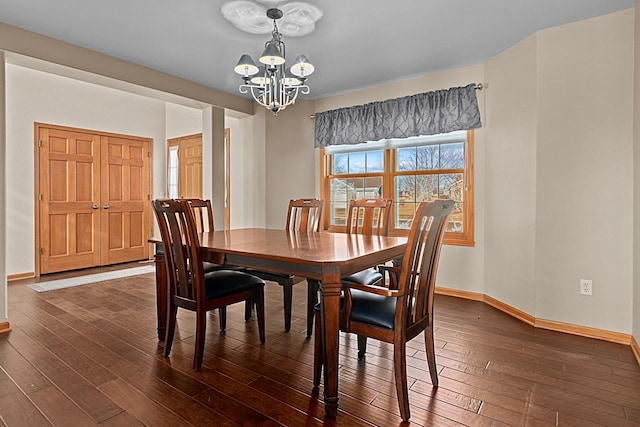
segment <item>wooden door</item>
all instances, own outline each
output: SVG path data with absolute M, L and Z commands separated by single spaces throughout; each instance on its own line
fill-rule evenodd
M 39 128 L 38 136 L 39 154 L 39 206 L 40 248 L 36 248 L 40 253 L 40 274 L 82 268 L 99 265 L 100 261 L 100 211 L 98 207 L 99 201 L 100 161 L 100 137 L 94 134 L 46 128 Z
M 130 139 L 123 137 L 101 136 L 101 212 L 102 234 L 101 240 L 103 264 L 110 264 L 139 259 L 148 258 L 148 248 L 147 239 L 149 235 L 148 229 L 149 217 L 149 181 L 148 142 L 137 139 Z
M 202 174 L 202 134 L 181 138 L 179 145 L 179 193 L 181 198 L 202 198 L 203 177 Z
M 168 186 L 167 193 L 171 198 L 202 198 L 203 177 L 202 174 L 202 134 L 195 134 L 167 140 L 167 181 Z M 177 164 L 172 163 L 172 153 L 174 154 L 177 149 Z
M 37 189 L 37 236 L 36 257 L 37 273 L 42 274 L 144 259 L 148 258 L 150 249 L 146 239 L 150 236 L 150 176 L 149 139 L 96 133 L 57 126 L 36 124 L 38 140 Z

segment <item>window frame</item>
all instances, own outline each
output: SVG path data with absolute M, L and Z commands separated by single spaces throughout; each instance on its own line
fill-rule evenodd
M 361 178 L 382 177 L 383 198 L 394 199 L 394 181 L 396 176 L 459 173 L 459 170 L 441 169 L 430 171 L 395 171 L 396 149 L 403 145 L 392 145 L 384 148 L 384 172 L 331 175 L 331 154 L 327 154 L 324 148 L 320 149 L 319 155 L 320 165 L 320 197 L 326 201 L 325 210 L 330 209 L 331 204 L 330 199 L 331 190 L 330 183 L 332 178 Z M 463 198 L 462 209 L 465 226 L 463 232 L 445 232 L 444 244 L 460 246 L 475 246 L 474 235 L 474 142 L 474 130 L 467 130 L 464 148 L 465 154 L 465 161 L 463 173 Z M 346 226 L 330 225 L 331 215 L 324 213 L 323 218 L 323 228 L 331 232 L 346 232 Z M 395 219 L 390 225 L 389 236 L 408 236 L 409 229 L 395 228 Z M 392 208 L 392 217 L 395 218 L 395 202 Z M 372 150 L 379 149 L 372 146 Z

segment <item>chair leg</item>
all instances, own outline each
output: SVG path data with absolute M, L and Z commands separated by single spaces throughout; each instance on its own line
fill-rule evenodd
M 289 331 L 291 327 L 292 305 L 292 297 L 293 285 L 289 284 L 282 284 L 283 290 L 284 314 L 285 331 Z
M 438 387 L 438 376 L 435 355 L 433 327 L 431 323 L 425 330 L 424 334 L 425 338 L 425 345 L 427 357 L 427 361 L 433 387 Z
M 313 383 L 314 387 L 318 387 L 320 383 L 322 370 L 322 366 L 324 365 L 324 354 L 322 338 L 321 323 L 321 315 L 318 311 L 315 315 L 315 326 L 314 349 L 314 360 L 313 379 Z
M 307 289 L 307 338 L 310 338 L 312 335 L 314 320 L 314 308 L 318 301 L 317 293 L 319 288 L 318 281 L 311 279 L 307 279 L 308 286 Z
M 364 356 L 366 352 L 367 340 L 367 336 L 359 335 L 357 335 L 358 353 L 358 359 L 362 359 Z
M 408 395 L 408 388 L 406 368 L 406 346 L 405 342 L 397 343 L 394 343 L 394 372 L 397 396 L 398 400 L 399 408 L 403 421 L 408 421 L 410 417 L 410 413 Z
M 165 339 L 164 356 L 167 357 L 169 356 L 171 350 L 175 332 L 177 311 L 177 306 L 169 302 L 167 312 L 167 322 L 165 334 Z
M 196 311 L 196 331 L 195 344 L 194 357 L 193 368 L 195 371 L 199 371 L 202 365 L 204 350 L 204 346 L 206 330 L 206 311 Z
M 253 305 L 254 304 L 252 300 L 246 300 L 245 303 L 245 321 L 248 321 L 251 317 L 252 313 Z
M 220 331 L 224 336 L 226 329 L 226 320 L 227 308 L 228 307 L 224 306 L 218 309 L 219 311 L 220 327 Z
M 255 302 L 256 308 L 257 322 L 258 320 L 259 335 L 261 344 L 265 344 L 265 325 L 264 302 L 264 289 L 260 288 L 259 292 L 259 296 L 256 297 L 253 301 Z

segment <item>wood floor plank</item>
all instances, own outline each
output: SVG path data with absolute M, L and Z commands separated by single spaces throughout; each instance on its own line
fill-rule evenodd
M 132 415 L 126 412 L 123 412 L 99 424 L 102 427 L 146 427 L 144 424 Z
M 160 427 L 164 426 L 169 427 L 190 426 L 192 425 L 172 412 L 171 409 L 158 404 L 130 385 L 118 378 L 106 383 L 101 384 L 98 388 L 126 411 L 145 424 Z
M 51 386 L 28 394 L 31 400 L 47 418 L 53 425 L 62 427 L 66 426 L 71 427 L 97 426 L 98 424 L 76 405 L 70 398 L 60 391 L 57 387 Z
M 48 379 L 35 369 L 33 365 L 11 346 L 7 346 L 13 350 L 0 354 L 0 365 L 10 376 L 13 382 L 22 389 L 25 394 L 29 394 L 50 387 L 52 383 Z
M 51 424 L 43 415 L 40 411 L 11 380 L 4 369 L 0 369 L 0 419 L 7 425 L 14 426 L 50 426 Z

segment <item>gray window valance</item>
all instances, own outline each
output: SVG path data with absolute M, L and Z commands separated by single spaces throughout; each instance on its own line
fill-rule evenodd
M 392 138 L 405 138 L 413 136 L 438 134 L 481 127 L 481 123 L 476 94 L 476 84 L 470 84 L 465 87 L 459 87 L 418 94 L 410 96 L 328 111 L 315 114 L 315 148 L 334 145 L 353 144 Z

